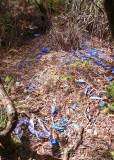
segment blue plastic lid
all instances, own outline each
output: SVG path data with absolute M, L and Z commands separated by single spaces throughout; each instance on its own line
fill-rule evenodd
M 29 88 L 29 84 L 25 84 L 27 85 L 25 86 Z
M 19 63 L 19 67 L 22 67 L 21 63 L 20 65 Z
M 62 119 L 61 123 L 63 123 L 63 124 L 68 122 L 68 120 L 66 119 Z
M 105 103 L 100 103 L 99 105 L 100 107 L 104 107 Z
M 41 35 L 39 34 L 34 34 L 34 37 L 39 37 Z
M 110 77 L 107 78 L 108 81 L 112 81 L 112 78 Z
M 43 56 L 41 55 L 40 55 L 36 58 L 39 59 Z
M 53 139 L 51 139 L 50 142 L 51 145 L 56 145 L 56 141 Z
M 47 49 L 41 49 L 42 52 L 45 53 L 47 52 Z

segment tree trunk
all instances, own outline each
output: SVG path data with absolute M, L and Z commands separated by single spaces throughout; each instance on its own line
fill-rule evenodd
M 114 0 L 104 0 L 104 4 L 105 10 L 106 11 L 109 23 L 109 25 L 110 27 L 113 40 L 114 40 Z
M 2 103 L 6 109 L 7 115 L 8 120 L 6 128 L 2 131 L 0 131 L 0 143 L 2 144 L 3 148 L 8 147 L 9 147 L 11 138 L 11 134 L 12 132 L 15 128 L 17 124 L 18 118 L 17 112 L 14 105 L 8 96 L 2 84 L 1 79 L 0 80 L 0 99 Z

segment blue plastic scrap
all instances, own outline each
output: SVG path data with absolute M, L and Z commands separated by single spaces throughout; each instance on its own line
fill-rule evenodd
M 51 114 L 54 114 L 56 111 L 56 106 L 54 106 L 52 110 Z
M 20 63 L 19 65 L 20 69 L 22 66 Z
M 61 123 L 63 124 L 68 122 L 68 120 L 66 119 L 62 119 Z
M 39 59 L 43 56 L 41 55 L 42 54 L 38 55 L 37 59 Z
M 112 78 L 110 77 L 107 78 L 108 81 L 112 81 Z
M 86 87 L 84 95 L 85 98 L 87 95 L 88 90 L 87 87 Z
M 4 108 L 3 111 L 4 113 L 6 110 L 6 108 Z
M 34 34 L 34 37 L 39 37 L 41 35 L 39 34 Z
M 68 127 L 65 126 L 61 127 L 60 124 L 61 123 L 54 123 L 56 124 L 52 125 L 52 128 L 54 128 L 62 132 Z
M 100 103 L 99 105 L 100 107 L 104 107 L 105 103 Z
M 92 99 L 101 100 L 103 98 L 97 97 L 91 96 L 93 97 L 89 97 Z
M 50 141 L 51 146 L 52 145 L 56 145 L 56 140 L 52 139 Z
M 81 83 L 85 83 L 85 81 L 81 79 L 80 79 L 75 82 Z
M 42 52 L 45 53 L 47 52 L 47 49 L 41 49 Z
M 99 73 L 100 76 L 103 77 L 104 77 L 103 73 Z
M 38 121 L 42 128 L 44 132 L 40 132 L 35 130 L 34 128 L 34 124 L 33 119 L 31 119 L 28 121 L 27 122 L 26 118 L 22 117 L 17 125 L 15 129 L 15 131 L 18 137 L 21 138 L 23 134 L 23 129 L 20 134 L 19 132 L 19 129 L 17 128 L 21 127 L 22 124 L 26 122 L 27 124 L 28 122 L 28 128 L 31 133 L 35 135 L 39 138 L 49 138 L 50 134 L 50 132 L 48 132 L 46 128 L 44 126 L 40 119 L 38 119 Z
M 77 105 L 77 103 L 74 103 L 73 107 L 72 108 L 74 111 Z

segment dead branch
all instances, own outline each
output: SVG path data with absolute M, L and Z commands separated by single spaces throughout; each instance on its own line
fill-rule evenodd
M 7 138 L 8 140 L 8 136 L 9 138 L 12 132 L 15 128 L 17 124 L 18 117 L 17 112 L 14 105 L 8 96 L 2 84 L 1 79 L 0 80 L 0 99 L 5 108 L 6 108 L 8 120 L 6 128 L 2 131 L 0 131 L 0 142 L 4 147 L 6 140 Z
M 76 145 L 71 147 L 64 148 L 63 160 L 68 160 L 70 155 L 70 152 L 75 152 L 78 148 L 82 141 L 84 129 L 82 126 L 80 133 L 79 139 L 77 141 Z

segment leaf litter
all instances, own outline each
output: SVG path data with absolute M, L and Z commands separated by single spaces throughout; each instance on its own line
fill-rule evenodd
M 40 155 L 50 155 L 52 159 L 64 159 L 69 157 L 69 160 L 78 159 L 102 159 L 107 160 L 111 159 L 110 151 L 111 153 L 114 149 L 113 142 L 113 118 L 110 113 L 104 114 L 101 110 L 102 107 L 107 106 L 110 99 L 106 99 L 105 95 L 101 94 L 105 88 L 105 82 L 109 81 L 113 81 L 113 75 L 112 71 L 114 70 L 113 65 L 112 53 L 97 40 L 82 39 L 82 50 L 76 50 L 65 52 L 60 49 L 56 52 L 55 50 L 50 51 L 47 46 L 43 46 L 42 40 L 46 38 L 42 36 L 35 36 L 34 40 L 29 41 L 26 45 L 19 49 L 18 53 L 9 55 L 9 57 L 3 59 L 4 63 L 4 68 L 2 68 L 2 76 L 3 80 L 7 75 L 10 75 L 14 81 L 9 94 L 15 105 L 19 114 L 19 119 L 26 118 L 28 122 L 32 122 L 33 129 L 39 133 L 43 131 L 37 120 L 40 119 L 50 134 L 50 136 L 45 139 L 40 139 L 27 130 L 27 124 L 19 127 L 25 151 L 30 150 Z M 24 151 L 19 151 L 19 156 L 26 159 L 31 157 L 27 154 L 23 154 Z M 26 137 L 29 137 L 29 146 L 28 143 Z M 13 48 L 10 53 L 15 51 Z M 36 159 L 38 159 L 36 155 Z

